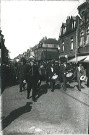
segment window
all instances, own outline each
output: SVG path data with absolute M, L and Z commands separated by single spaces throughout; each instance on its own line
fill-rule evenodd
M 62 43 L 63 48 L 62 49 L 64 52 L 64 40 Z
M 80 34 L 80 46 L 83 46 L 84 44 L 84 31 L 82 30 Z
M 64 27 L 63 29 L 63 33 L 64 35 L 66 31 L 66 27 Z
M 80 40 L 80 46 L 83 46 L 84 44 L 84 37 L 81 37 Z
M 87 35 L 86 40 L 86 44 L 89 44 L 89 35 Z
M 45 44 L 43 44 L 42 47 L 44 47 L 44 48 L 48 46 Z
M 63 53 L 64 51 L 64 45 L 63 47 Z
M 71 49 L 72 51 L 74 46 L 73 42 L 73 38 L 71 38 Z
M 52 44 L 48 44 L 48 48 L 53 48 L 55 46 Z
M 86 32 L 88 35 L 89 31 L 89 27 L 88 25 Z
M 74 29 L 76 26 L 76 22 L 74 20 Z

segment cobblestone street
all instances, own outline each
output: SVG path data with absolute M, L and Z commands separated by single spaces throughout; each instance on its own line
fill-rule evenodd
M 59 90 L 58 85 L 57 85 L 54 92 L 51 92 L 51 90 L 49 87 L 47 93 L 41 89 L 42 93 L 41 96 L 36 100 L 38 101 L 34 103 L 30 97 L 30 99 L 26 99 L 26 90 L 21 93 L 19 91 L 19 85 L 14 86 L 12 87 L 6 88 L 1 96 L 2 100 L 2 120 L 4 124 L 3 127 L 3 133 L 6 135 L 10 134 L 11 135 L 15 135 L 18 133 L 18 135 L 22 133 L 26 135 L 29 133 L 32 133 L 36 135 L 39 134 L 87 134 L 88 130 L 88 111 L 89 107 L 88 94 L 89 88 L 87 88 L 85 84 L 82 84 L 83 87 L 81 92 L 77 90 L 76 83 L 72 83 L 67 87 L 67 91 L 63 91 L 62 87 Z M 45 84 L 43 81 L 42 84 L 45 88 Z

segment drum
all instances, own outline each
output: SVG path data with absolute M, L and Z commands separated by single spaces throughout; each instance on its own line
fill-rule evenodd
M 74 77 L 74 73 L 72 71 L 68 71 L 66 74 L 67 81 L 71 82 L 72 81 Z
M 80 78 L 81 81 L 85 81 L 86 80 L 86 76 L 82 75 Z
M 58 77 L 58 75 L 54 74 L 52 77 L 53 80 L 56 80 Z
M 72 77 L 73 73 L 72 72 L 68 72 L 66 75 L 67 78 Z

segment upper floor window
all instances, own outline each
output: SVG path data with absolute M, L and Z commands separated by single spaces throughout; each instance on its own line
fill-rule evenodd
M 72 51 L 74 46 L 73 42 L 73 38 L 71 38 L 71 49 Z
M 89 33 L 86 38 L 86 44 L 89 44 Z
M 64 51 L 64 40 L 62 43 L 62 51 Z
M 63 27 L 63 33 L 64 35 L 66 31 L 66 27 Z
M 86 32 L 88 35 L 89 31 L 89 27 L 88 25 Z
M 84 44 L 84 31 L 82 30 L 80 34 L 80 46 L 83 46 Z
M 84 44 L 84 37 L 81 37 L 80 40 L 80 46 L 83 46 Z
M 63 46 L 63 53 L 64 51 L 64 44 Z
M 76 26 L 76 22 L 74 20 L 74 29 Z

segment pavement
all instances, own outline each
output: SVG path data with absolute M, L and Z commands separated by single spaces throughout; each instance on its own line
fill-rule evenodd
M 65 91 L 61 88 L 58 86 L 59 82 L 57 82 L 54 92 L 51 92 L 51 88 L 48 88 L 47 92 L 46 90 L 46 86 L 44 82 L 42 82 L 42 85 L 40 91 L 40 97 L 36 100 L 38 101 L 34 103 L 30 97 L 30 99 L 26 99 L 26 90 L 21 93 L 19 91 L 19 85 L 13 86 L 5 89 L 2 95 L 0 96 L 1 100 L 1 120 L 3 123 L 3 129 L 1 129 L 1 133 L 3 133 L 3 135 L 22 135 L 20 134 L 29 135 L 27 134 L 36 135 L 40 135 L 38 134 L 44 135 L 53 134 L 51 135 L 60 134 L 87 134 L 88 132 L 88 119 L 89 99 L 89 88 L 84 84 L 86 83 L 82 83 L 82 90 L 78 91 L 77 87 L 77 83 L 73 82 L 73 83 L 67 85 L 67 91 Z

